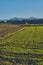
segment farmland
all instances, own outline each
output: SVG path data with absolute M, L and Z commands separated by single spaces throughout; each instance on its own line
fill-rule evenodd
M 9 24 L 0 24 L 0 64 L 3 65 L 43 65 L 43 26 L 35 25 L 37 26 L 34 25 L 30 26 L 32 25 L 28 26 L 19 25 Z

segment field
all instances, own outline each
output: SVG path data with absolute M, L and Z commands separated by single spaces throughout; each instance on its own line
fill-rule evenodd
M 43 26 L 35 25 L 37 26 L 34 25 L 29 25 L 31 26 L 27 25 L 29 26 L 20 25 L 8 24 L 0 24 L 0 65 L 43 65 Z

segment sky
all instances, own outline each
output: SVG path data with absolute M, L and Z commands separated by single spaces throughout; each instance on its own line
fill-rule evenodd
M 0 0 L 0 19 L 7 19 L 15 17 L 21 17 L 19 18 L 23 17 L 22 18 L 34 17 L 39 18 L 43 18 L 43 0 Z

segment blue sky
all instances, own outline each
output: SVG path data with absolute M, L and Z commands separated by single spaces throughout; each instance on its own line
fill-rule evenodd
M 43 19 L 43 0 L 0 0 L 0 19 L 6 19 L 4 18 L 8 19 L 7 18 L 20 17 L 24 17 L 22 18 L 26 17 L 24 18 L 31 17 L 41 18 L 42 17 Z

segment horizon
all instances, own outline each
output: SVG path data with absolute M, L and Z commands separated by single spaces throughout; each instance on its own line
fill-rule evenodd
M 39 18 L 43 18 L 43 0 L 0 0 L 0 19 L 8 19 L 16 17 L 19 18 L 27 18 L 32 17 Z
M 27 19 L 32 18 L 39 19 L 43 19 L 42 17 L 37 18 L 39 17 L 35 18 L 37 17 L 13 17 L 11 18 L 7 18 L 1 19 L 0 17 L 0 20 L 7 20 L 16 18 L 20 19 L 18 18 Z

